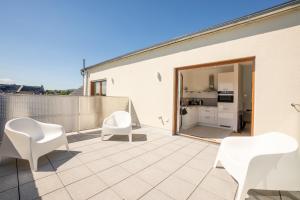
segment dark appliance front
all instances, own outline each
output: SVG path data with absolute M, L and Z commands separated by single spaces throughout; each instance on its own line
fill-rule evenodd
M 218 102 L 231 103 L 235 102 L 234 101 L 234 92 L 232 91 L 219 91 L 218 94 Z

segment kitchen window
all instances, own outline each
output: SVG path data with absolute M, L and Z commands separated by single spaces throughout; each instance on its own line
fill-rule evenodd
M 106 80 L 101 80 L 97 81 L 92 81 L 91 84 L 91 96 L 106 96 L 106 87 L 107 83 Z

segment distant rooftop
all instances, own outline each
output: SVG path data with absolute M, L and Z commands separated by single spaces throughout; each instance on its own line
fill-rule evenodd
M 82 86 L 77 89 L 73 90 L 70 94 L 72 96 L 83 96 L 83 86 Z
M 0 84 L 0 94 L 44 94 L 44 87 L 42 86 L 29 86 L 25 85 L 7 84 Z

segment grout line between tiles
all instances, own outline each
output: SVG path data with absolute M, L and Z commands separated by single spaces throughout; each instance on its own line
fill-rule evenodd
M 141 154 L 140 154 L 122 162 L 116 164 L 110 167 L 116 166 L 128 161 L 136 158 L 142 155 L 150 152 L 160 148 L 164 146 L 164 145 L 171 144 L 177 141 L 181 138 L 177 138 L 175 139 L 159 145 L 153 144 L 156 148 L 150 150 L 146 150 Z M 159 140 L 163 138 L 167 138 L 168 137 L 162 136 L 146 142 L 141 144 L 135 145 L 129 148 L 125 149 L 126 151 L 137 147 L 140 147 L 146 144 L 152 144 L 150 143 Z M 167 157 L 181 149 L 190 144 L 194 142 L 192 140 L 185 145 L 178 145 L 180 144 L 177 145 L 181 147 L 176 150 L 176 151 L 169 154 L 163 157 L 159 160 L 157 162 Z M 94 175 L 100 179 L 101 178 L 97 176 L 97 173 L 107 170 L 109 168 L 93 173 L 95 172 L 91 171 L 93 176 Z M 76 167 L 74 167 L 58 172 L 55 171 L 55 174 L 58 176 L 60 181 L 63 182 L 62 181 L 58 175 L 58 173 L 59 173 Z M 47 155 L 46 158 L 49 162 L 51 166 L 55 169 L 52 162 L 51 161 Z M 115 154 L 122 152 L 124 150 L 119 150 L 121 151 L 102 157 L 105 158 Z M 69 192 L 66 188 L 67 184 L 66 186 L 62 183 L 64 189 L 65 188 L 67 190 L 68 194 L 70 196 L 71 200 L 72 198 Z M 123 144 L 121 143 L 122 144 L 118 144 L 105 147 L 103 149 L 119 145 Z M 78 166 L 80 166 L 84 165 L 85 166 L 90 170 L 86 165 L 86 163 L 90 163 L 88 162 L 85 162 Z M 43 196 L 53 192 L 62 188 L 59 188 L 43 195 Z M 74 183 L 89 177 L 91 176 L 89 176 L 86 177 L 77 181 L 73 182 Z M 92 161 L 89 161 L 91 162 L 102 159 L 103 158 L 99 158 Z M 101 191 L 102 192 L 107 189 L 113 187 L 111 186 Z M 135 173 L 129 176 L 131 176 L 137 174 L 139 171 Z M 38 180 L 37 178 L 36 180 L 30 181 L 27 183 L 32 182 Z M 98 148 L 100 149 L 95 149 L 94 151 L 102 149 L 103 148 Z M 40 179 L 44 178 L 49 177 L 47 176 L 41 178 Z M 154 164 L 154 163 L 150 165 L 146 167 L 148 167 Z M 19 188 L 19 184 L 18 182 L 18 186 Z M 100 192 L 96 193 L 99 194 Z M 18 166 L 17 169 L 18 171 Z
M 108 169 L 101 170 L 98 172 L 95 172 L 95 173 L 88 168 L 86 164 L 87 162 L 86 163 L 82 163 L 81 165 L 78 166 L 84 166 L 83 165 L 89 169 L 92 173 L 92 175 L 90 175 L 84 178 L 69 184 L 65 185 L 62 183 L 64 188 L 66 189 L 69 195 L 70 195 L 67 189 L 66 188 L 67 186 L 72 184 L 74 183 L 90 177 L 94 175 L 96 175 L 96 177 L 102 181 L 97 175 L 97 173 L 107 170 Z M 126 162 L 135 158 L 141 155 L 142 154 L 140 154 L 122 162 L 114 165 L 109 168 L 116 166 L 124 162 Z M 155 149 L 161 148 L 164 145 L 177 141 L 179 139 L 174 139 L 176 140 L 171 141 L 156 147 Z M 149 143 L 153 141 L 158 140 L 162 138 L 164 138 L 164 136 L 163 136 L 147 142 L 145 143 Z M 54 169 L 55 169 L 50 159 L 46 156 L 47 159 L 53 168 Z M 130 148 L 126 149 L 127 150 L 137 147 L 144 144 L 140 144 L 135 146 L 134 146 Z M 106 156 L 102 158 L 108 157 L 115 154 L 122 152 L 120 150 L 119 152 L 111 154 L 107 156 Z M 55 191 L 58 190 L 58 189 L 57 189 L 43 195 L 42 196 L 46 195 Z M 111 187 L 108 187 L 103 190 L 97 193 L 98 194 Z M 55 170 L 55 173 L 59 178 L 58 173 L 62 172 L 63 171 L 57 172 Z M 154 150 L 153 148 L 152 150 L 146 151 L 143 153 L 149 152 Z M 66 169 L 69 170 L 75 168 L 75 167 L 71 167 L 73 168 Z M 90 198 L 96 195 L 96 194 L 92 196 L 88 198 Z M 99 159 L 95 159 L 98 160 L 103 159 L 101 158 Z M 46 176 L 42 178 L 49 177 L 47 176 Z M 32 180 L 34 181 L 38 180 L 37 178 L 36 180 Z M 92 162 L 95 160 L 91 161 Z M 65 171 L 67 170 L 62 170 Z M 40 179 L 42 179 L 41 177 Z M 31 180 L 30 182 L 32 182 Z M 58 188 L 60 189 L 62 188 Z M 39 198 L 38 196 L 37 198 Z
M 138 144 L 126 149 L 118 150 L 120 151 L 105 156 L 101 158 L 90 161 L 84 163 L 79 159 L 82 164 L 58 172 L 54 171 L 58 177 L 63 186 L 62 188 L 59 188 L 41 196 L 43 196 L 63 188 L 68 191 L 67 192 L 71 199 L 72 198 L 69 192 L 65 187 L 69 185 L 87 178 L 91 176 L 96 175 L 102 182 L 102 180 L 97 174 L 108 169 L 134 159 L 143 155 L 147 153 L 151 152 L 164 146 L 179 141 L 181 136 L 178 138 L 163 144 L 158 145 L 154 144 L 156 147 L 150 150 L 146 150 L 141 154 L 134 156 L 129 159 L 113 165 L 108 168 L 99 171 L 94 173 L 93 171 L 88 168 L 86 164 L 104 158 L 120 153 L 120 152 L 129 150 L 137 147 L 142 148 L 142 146 L 147 144 L 151 144 L 151 142 L 159 140 L 167 137 L 163 136 L 146 142 L 141 144 Z M 83 165 L 87 167 L 92 173 L 92 175 L 86 177 L 71 183 L 65 186 L 62 182 L 61 178 L 57 174 Z M 191 141 L 186 144 L 182 145 L 176 144 L 181 147 L 177 149 L 173 152 L 152 163 L 146 167 L 134 173 L 129 172 L 131 175 L 114 184 L 110 186 L 90 197 L 88 199 L 106 190 L 110 189 L 119 196 L 119 194 L 112 189 L 112 187 L 130 177 L 135 175 L 158 162 L 166 158 L 182 149 L 191 144 L 196 142 Z M 156 189 L 164 194 L 169 197 L 173 199 L 172 197 L 160 190 L 156 188 L 159 184 L 174 174 L 183 167 L 191 160 L 195 158 L 200 153 L 210 146 L 210 143 L 196 154 L 178 168 L 173 172 L 171 173 L 164 179 L 153 187 L 148 191 L 143 194 L 139 199 L 140 199 L 153 190 Z M 20 170 L 18 167 L 18 159 L 16 159 L 17 178 L 17 182 L 18 196 L 20 200 L 20 186 L 24 184 L 44 178 L 53 175 L 53 174 L 34 180 L 24 183 L 20 185 L 19 174 Z M 188 195 L 187 199 L 189 199 L 191 196 L 197 189 L 205 179 L 211 171 L 212 169 L 211 167 L 210 169 L 197 185 L 195 187 L 192 192 Z M 91 151 L 83 153 L 84 154 L 94 152 L 99 150 L 119 146 L 125 143 L 117 143 L 110 146 L 105 146 L 98 149 L 95 149 Z M 48 156 L 46 158 L 49 162 L 55 171 L 56 170 Z M 84 147 L 92 144 L 96 144 L 100 141 L 97 142 L 78 147 L 76 148 Z M 280 200 L 282 200 L 282 196 L 281 191 L 278 191 Z M 141 181 L 148 183 L 139 177 L 137 176 Z M 189 182 L 179 177 L 176 177 L 181 180 Z M 10 188 L 5 191 L 16 188 Z M 128 171 L 121 166 L 124 170 Z M 64 159 L 58 159 L 61 160 L 66 160 Z M 235 194 L 236 196 L 236 191 Z
M 61 187 L 64 188 L 66 190 L 71 200 L 72 199 L 73 199 L 71 195 L 68 190 L 67 190 L 60 177 L 56 171 L 55 172 L 55 173 L 61 183 L 63 187 Z M 46 157 L 48 160 L 53 169 L 55 169 L 52 163 L 51 163 L 49 158 L 47 157 Z M 49 192 L 48 194 L 53 192 L 56 191 L 56 190 L 53 191 Z M 57 190 L 58 190 L 62 188 L 59 188 Z M 44 196 L 43 194 L 42 196 Z
M 21 199 L 20 194 L 20 189 L 19 178 L 19 174 L 18 170 L 19 172 L 18 167 L 18 159 L 16 159 L 16 167 L 17 179 L 17 183 L 18 197 L 19 200 Z
M 279 193 L 280 200 L 282 200 L 282 198 L 281 191 L 278 191 Z
M 96 161 L 96 160 L 100 160 L 104 158 L 106 158 L 113 155 L 120 153 L 121 151 L 119 151 L 119 152 L 112 153 L 104 156 L 100 158 L 95 159 L 87 162 L 83 162 L 83 161 L 79 159 L 81 158 L 76 158 L 82 163 L 79 166 L 80 166 L 86 163 L 90 163 Z M 102 148 L 101 148 L 102 150 L 107 148 L 116 147 L 116 146 L 124 144 L 125 143 L 120 143 L 122 144 L 118 144 Z M 140 144 L 132 147 L 130 147 L 129 148 L 122 150 L 123 151 L 127 150 L 126 151 L 142 145 L 144 144 Z M 74 166 L 76 167 L 71 167 L 67 169 L 59 171 L 58 173 L 78 167 L 78 166 Z M 162 138 L 162 137 L 158 138 L 157 138 L 153 140 L 146 142 L 147 143 L 151 143 L 149 142 L 155 141 Z M 54 161 L 59 161 L 69 159 L 67 158 L 65 159 L 56 160 Z M 95 152 L 93 151 L 89 152 L 86 153 L 88 153 Z M 48 160 L 52 163 L 51 159 Z M 101 149 L 98 149 L 94 151 L 100 150 Z M 75 154 L 74 158 L 76 156 Z M 160 147 L 159 145 L 158 147 Z M 56 169 L 55 167 L 54 169 Z M 47 157 L 48 159 L 48 156 Z
M 128 161 L 138 157 L 142 155 L 135 156 L 134 158 L 121 162 L 113 166 L 119 166 L 126 171 L 130 173 L 131 174 L 127 177 L 117 182 L 105 189 L 105 190 L 110 188 L 110 189 L 114 191 L 114 193 L 118 193 L 112 189 L 112 187 L 118 184 L 128 178 L 133 176 L 137 174 L 143 170 L 149 167 L 162 160 L 175 153 L 181 149 L 185 147 L 191 143 L 193 142 L 191 142 L 187 144 L 183 146 L 182 146 L 176 150 L 177 151 L 171 153 L 167 155 L 162 157 L 162 158 L 155 162 L 140 170 L 134 173 L 132 173 L 127 170 L 121 166 L 119 165 L 121 164 Z M 163 144 L 154 149 L 145 152 L 142 154 L 148 153 L 156 149 L 161 148 L 163 145 L 170 144 L 180 139 L 176 138 L 178 139 L 176 139 L 165 144 Z M 96 195 L 104 191 L 104 190 L 100 192 L 88 198 L 91 198 Z M 146 183 L 149 185 L 151 185 L 138 177 L 137 178 Z M 149 191 L 153 189 L 155 187 L 152 187 Z M 99 176 L 98 178 L 102 181 L 102 180 Z M 143 194 L 140 198 L 143 196 L 144 196 Z M 119 193 L 118 196 L 120 196 Z M 98 171 L 97 173 L 99 173 Z
M 135 173 L 132 173 L 125 169 L 121 166 L 119 165 L 121 164 L 134 159 L 142 155 L 143 154 L 148 153 L 156 149 L 158 149 L 162 147 L 164 145 L 170 144 L 178 140 L 179 139 L 173 139 L 175 140 L 160 145 L 155 148 L 147 151 L 146 149 L 144 153 L 140 154 L 122 162 L 116 164 L 108 168 L 111 168 L 117 166 L 121 167 L 121 168 L 130 173 L 131 174 L 127 177 L 121 180 L 110 186 L 97 175 L 97 174 L 103 171 L 108 170 L 106 169 L 102 170 L 94 173 L 93 171 L 91 176 L 95 175 L 99 179 L 103 182 L 104 182 L 107 187 L 103 190 L 95 194 L 88 198 L 89 199 L 99 194 L 108 189 L 110 189 L 115 193 L 122 199 L 122 197 L 115 191 L 111 188 L 126 179 L 134 175 L 139 172 L 139 171 Z M 152 140 L 153 141 L 157 140 L 160 138 L 156 138 L 158 139 Z M 168 156 L 168 155 L 162 158 L 163 159 Z M 146 143 L 150 143 L 152 141 L 150 141 Z M 144 145 L 142 144 L 140 145 L 136 145 L 139 146 Z M 90 176 L 86 177 L 86 178 L 90 177 Z M 164 137 L 159 137 L 162 138 Z M 133 148 L 128 148 L 131 149 Z M 181 148 L 183 148 L 182 146 Z M 120 153 L 119 151 L 118 153 Z
M 204 180 L 207 176 L 212 170 L 214 168 L 211 168 L 201 180 L 196 186 L 194 189 L 186 199 L 187 200 L 191 197 L 191 196 L 196 190 Z
M 187 163 L 193 159 L 199 154 L 203 151 L 204 151 L 204 149 L 208 148 L 209 145 L 208 144 L 205 148 L 201 149 L 198 153 L 193 156 L 188 160 L 184 163 L 178 168 L 173 172 L 171 173 L 164 179 L 157 184 L 151 189 L 142 195 L 139 199 L 140 199 L 154 189 L 157 189 L 158 190 L 169 197 L 170 197 L 170 196 L 164 192 L 156 188 L 158 185 L 174 174 L 180 169 L 184 167 Z M 189 145 L 186 145 L 183 147 L 187 146 Z M 188 182 L 184 180 L 183 180 L 183 181 Z M 174 198 L 171 197 L 173 200 Z M 178 151 L 174 152 L 175 153 Z M 183 179 L 179 179 L 181 180 Z

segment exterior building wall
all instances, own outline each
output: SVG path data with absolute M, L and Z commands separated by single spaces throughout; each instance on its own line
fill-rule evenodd
M 258 135 L 268 131 L 282 131 L 300 140 L 300 115 L 290 106 L 291 102 L 300 103 L 300 10 L 299 8 L 263 19 L 205 35 L 174 44 L 120 60 L 108 63 L 89 69 L 89 80 L 107 79 L 107 96 L 126 96 L 130 97 L 140 123 L 171 130 L 172 126 L 173 102 L 173 70 L 177 67 L 255 56 L 255 79 L 254 134 Z

